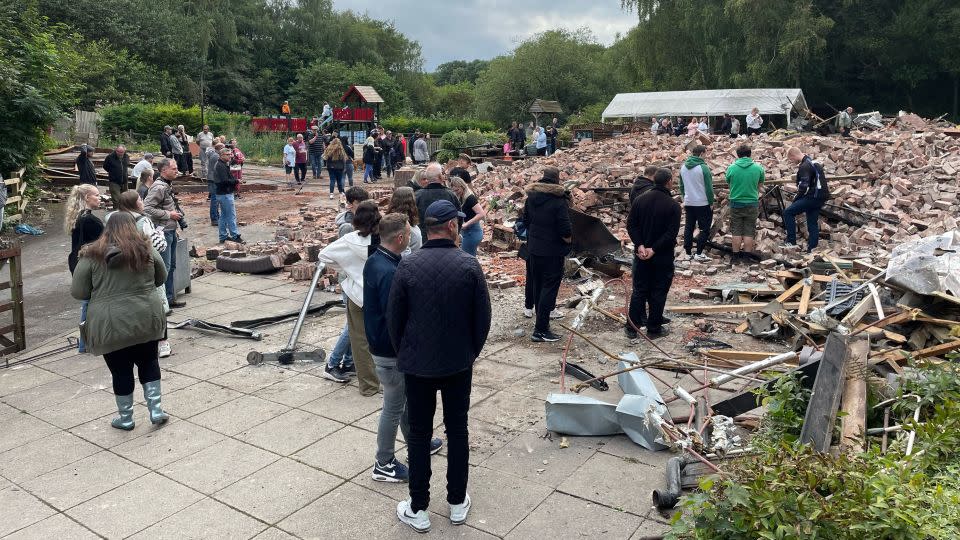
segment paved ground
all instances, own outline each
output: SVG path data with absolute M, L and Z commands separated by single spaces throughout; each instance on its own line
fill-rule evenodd
M 319 377 L 316 365 L 249 366 L 244 359 L 249 350 L 277 350 L 286 342 L 291 323 L 268 327 L 261 343 L 171 329 L 174 354 L 163 361 L 164 407 L 174 418 L 159 430 L 149 424 L 142 402 L 136 408 L 137 429 L 129 433 L 110 428 L 109 421 L 114 412 L 109 373 L 100 357 L 63 353 L 0 372 L 0 538 L 389 538 L 418 536 L 395 519 L 396 502 L 406 497 L 406 486 L 375 483 L 370 478 L 380 397 L 361 398 L 355 385 L 342 387 Z M 650 491 L 663 483 L 663 465 L 672 454 L 647 452 L 624 437 L 569 438 L 570 446 L 561 450 L 558 437 L 545 430 L 543 397 L 557 387 L 557 345 L 535 346 L 511 335 L 512 323 L 501 326 L 476 364 L 470 416 L 471 444 L 470 493 L 474 504 L 466 526 L 453 528 L 446 518 L 444 452 L 433 459 L 432 510 L 433 536 L 472 538 L 640 538 L 664 533 L 666 519 L 650 508 Z M 306 288 L 278 276 L 259 277 L 214 273 L 194 281 L 188 307 L 170 318 L 176 322 L 188 316 L 223 322 L 298 309 Z M 331 347 L 345 320 L 340 311 L 309 321 L 300 340 L 304 347 Z M 598 370 L 596 353 L 579 348 L 575 358 Z M 627 344 L 611 330 L 600 341 L 610 347 Z M 590 394 L 615 403 L 621 395 L 614 384 L 609 392 Z M 62 335 L 27 353 L 32 354 L 64 344 Z M 333 296 L 319 293 L 317 302 Z

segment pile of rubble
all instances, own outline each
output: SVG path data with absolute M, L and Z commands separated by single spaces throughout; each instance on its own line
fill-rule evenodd
M 821 236 L 834 253 L 883 256 L 886 247 L 923 236 L 939 234 L 957 228 L 958 176 L 960 169 L 960 141 L 951 130 L 908 114 L 876 131 L 854 131 L 851 138 L 782 132 L 740 139 L 717 136 L 654 136 L 648 133 L 630 134 L 600 142 L 586 141 L 548 158 L 521 161 L 481 174 L 473 185 L 487 201 L 494 227 L 510 222 L 524 199 L 523 187 L 540 178 L 545 165 L 557 166 L 571 191 L 573 203 L 579 210 L 596 215 L 626 244 L 630 243 L 625 230 L 628 188 L 648 164 L 678 170 L 694 144 L 705 144 L 708 148 L 705 160 L 713 172 L 716 197 L 713 241 L 728 245 L 725 169 L 736 159 L 736 148 L 744 143 L 753 147 L 752 157 L 767 170 L 757 249 L 767 257 L 796 256 L 796 252 L 785 251 L 780 209 L 792 199 L 796 166 L 786 158 L 787 147 L 796 146 L 824 166 L 833 195 L 822 220 Z

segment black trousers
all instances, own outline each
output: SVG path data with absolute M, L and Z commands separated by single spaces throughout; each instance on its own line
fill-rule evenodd
M 299 183 L 303 182 L 306 178 L 307 170 L 307 163 L 296 163 L 294 167 L 294 174 L 296 182 Z
M 685 206 L 684 249 L 687 254 L 691 253 L 693 242 L 693 233 L 695 228 L 698 229 L 696 252 L 698 254 L 702 253 L 710 234 L 712 223 L 713 212 L 711 206 Z
M 629 308 L 629 318 L 639 328 L 646 326 L 648 331 L 659 331 L 663 323 L 663 313 L 669 291 L 674 275 L 674 261 L 672 255 L 661 257 L 656 257 L 646 260 L 642 260 L 634 256 L 632 271 L 633 288 Z
M 762 128 L 752 128 L 748 127 L 747 126 L 746 131 L 747 136 L 751 136 L 755 134 L 760 134 Z
M 447 444 L 447 503 L 460 505 L 465 500 L 469 466 L 468 419 L 472 381 L 472 368 L 449 376 L 434 378 L 405 374 L 406 402 L 409 426 L 409 435 L 407 439 L 409 472 L 409 489 L 412 511 L 427 510 L 430 498 L 429 491 L 431 474 L 430 443 L 433 433 L 433 420 L 436 410 L 436 397 L 439 390 L 443 408 L 443 415 Z
M 524 309 L 534 309 L 536 306 L 536 300 L 534 296 L 532 283 L 530 279 L 531 273 L 529 255 L 528 255 L 525 262 L 527 280 L 525 280 L 524 289 Z
M 535 332 L 544 332 L 549 331 L 549 315 L 556 305 L 556 301 L 563 274 L 565 257 L 561 256 L 557 257 L 549 256 L 538 256 L 530 254 L 528 258 L 528 272 L 527 279 L 531 286 L 530 293 L 535 304 L 536 316 Z
M 104 355 L 105 362 L 112 375 L 113 388 L 115 395 L 129 395 L 133 393 L 135 386 L 133 372 L 134 365 L 138 370 L 138 376 L 141 384 L 159 380 L 161 375 L 158 359 L 158 341 L 150 341 L 121 349 Z
M 382 171 L 383 160 L 381 155 L 376 155 L 373 165 L 373 177 L 380 180 Z

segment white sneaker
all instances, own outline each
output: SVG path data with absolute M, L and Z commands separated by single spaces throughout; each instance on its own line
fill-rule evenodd
M 471 506 L 471 500 L 468 493 L 466 494 L 463 503 L 457 505 L 449 504 L 450 512 L 450 520 L 453 525 L 460 525 L 464 524 Z
M 564 317 L 565 313 L 558 309 L 555 309 L 550 312 L 549 318 L 552 319 L 560 319 Z
M 701 253 L 699 254 L 694 255 L 693 259 L 700 262 L 708 262 L 712 260 L 709 256 Z
M 411 509 L 411 500 L 400 501 L 397 506 L 397 516 L 400 521 L 407 524 L 419 533 L 424 533 L 429 532 L 431 526 L 428 513 L 424 509 L 414 513 Z
M 165 358 L 171 356 L 171 347 L 168 340 L 161 340 L 158 345 L 158 356 L 161 358 Z
M 334 193 L 330 193 L 329 195 L 329 199 L 334 199 Z
M 527 318 L 533 318 L 534 316 L 534 309 L 532 309 L 524 308 L 524 316 Z

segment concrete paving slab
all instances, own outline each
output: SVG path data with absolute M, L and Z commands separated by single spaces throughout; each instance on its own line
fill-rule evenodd
M 446 503 L 446 484 L 447 460 L 445 456 L 438 454 L 431 457 L 431 473 L 430 486 L 431 502 L 430 506 L 431 518 L 439 517 L 446 521 L 449 514 L 449 507 Z M 365 470 L 350 480 L 355 484 L 387 496 L 393 500 L 393 508 L 395 511 L 396 503 L 409 498 L 409 484 L 405 482 L 393 483 L 374 481 L 371 474 L 373 470 Z M 398 444 L 396 458 L 405 464 L 409 463 L 406 448 Z M 370 457 L 372 465 L 374 457 L 372 452 Z M 392 508 L 386 508 L 388 512 Z
M 476 465 L 481 463 L 502 448 L 509 442 L 517 437 L 521 432 L 473 418 L 472 413 L 468 421 L 470 453 L 469 462 Z
M 10 486 L 0 491 L 0 506 L 3 510 L 4 519 L 0 520 L 0 537 L 24 528 L 54 515 L 56 511 L 31 494 L 16 486 Z
M 57 509 L 64 510 L 104 493 L 147 473 L 148 470 L 132 462 L 106 451 L 102 451 L 23 483 L 23 487 Z
M 97 533 L 108 538 L 124 538 L 150 526 L 204 498 L 202 494 L 155 473 L 150 473 L 122 485 L 115 489 L 67 510 L 66 514 Z
M 2 398 L 3 402 L 25 411 L 31 412 L 63 402 L 97 390 L 93 387 L 65 378 L 60 378 L 47 383 L 22 390 L 16 393 L 7 395 Z
M 240 392 L 251 394 L 294 376 L 299 372 L 278 364 L 265 364 L 257 366 L 252 366 L 245 363 L 245 367 L 208 379 L 213 383 L 233 389 Z
M 299 407 L 310 412 L 345 423 L 351 423 L 380 409 L 382 405 L 382 395 L 378 394 L 368 397 L 361 396 L 356 387 L 344 387 Z
M 182 418 L 187 418 L 213 408 L 242 395 L 240 392 L 206 382 L 201 382 L 163 396 L 164 409 L 169 413 Z
M 436 537 L 447 539 L 474 540 L 491 540 L 499 538 L 465 524 L 458 526 L 452 525 L 447 517 L 431 513 L 431 527 L 429 535 Z M 396 524 L 379 538 L 395 540 L 409 540 L 417 538 L 423 538 L 422 534 L 416 531 L 409 526 L 397 520 Z
M 660 451 L 650 451 L 637 444 L 632 442 L 626 435 L 617 435 L 608 437 L 600 437 L 596 438 L 599 451 L 608 454 L 624 458 L 633 459 L 637 460 L 645 464 L 650 465 L 660 470 L 664 469 L 668 460 L 678 454 L 668 450 Z
M 546 538 L 582 538 L 629 539 L 642 522 L 642 518 L 627 513 L 621 512 L 558 492 L 554 492 L 535 510 L 504 538 L 509 539 Z
M 630 540 L 643 540 L 649 538 L 659 538 L 666 534 L 671 530 L 671 526 L 665 523 L 652 519 L 646 519 L 640 525 Z
M 501 537 L 507 534 L 553 492 L 551 488 L 504 473 L 483 467 L 471 467 L 469 472 L 468 493 L 471 497 L 472 505 L 467 522 L 471 526 Z M 445 495 L 436 497 L 432 506 L 446 505 Z
M 508 443 L 493 455 L 482 462 L 482 466 L 517 476 L 530 481 L 556 488 L 575 470 L 590 458 L 596 451 L 596 445 L 572 444 L 568 448 L 560 449 L 559 439 L 549 440 L 533 433 L 523 433 Z
M 114 395 L 105 391 L 98 390 L 66 401 L 61 402 L 32 413 L 41 419 L 64 429 L 73 427 L 116 411 L 116 404 Z
M 171 356 L 166 358 L 161 358 L 160 363 L 161 367 L 170 369 L 170 367 L 204 358 L 218 352 L 214 349 L 204 345 L 194 337 L 194 339 L 178 339 L 183 332 L 177 331 L 178 336 L 171 336 Z
M 286 378 L 279 382 L 253 392 L 258 397 L 293 407 L 299 407 L 335 391 L 341 387 L 340 383 L 333 382 L 312 374 L 296 374 L 295 376 Z
M 304 538 L 377 538 L 397 522 L 395 502 L 384 496 L 351 483 L 345 483 L 332 491 L 280 522 L 278 526 L 282 529 Z
M 0 475 L 15 482 L 20 483 L 32 479 L 98 452 L 102 449 L 66 431 L 61 431 L 0 454 Z
M 487 347 L 492 350 L 482 358 L 490 360 L 503 364 L 530 369 L 536 369 L 544 365 L 544 355 L 539 351 L 530 349 L 527 345 L 529 342 L 528 334 L 519 339 L 524 342 L 516 341 L 506 342 L 505 346 L 497 347 L 497 344 L 487 344 Z
M 41 368 L 30 365 L 20 365 L 9 368 L 0 370 L 0 397 L 9 395 L 59 380 L 63 377 Z
M 140 436 L 112 447 L 112 451 L 132 461 L 151 469 L 159 469 L 168 464 L 199 452 L 224 440 L 225 436 L 209 429 L 199 426 L 188 421 L 175 419 L 168 422 L 160 428 L 153 429 Z
M 297 538 L 279 529 L 271 527 L 254 537 L 254 540 L 296 540 Z
M 233 439 L 225 439 L 196 453 L 161 467 L 158 472 L 201 492 L 209 495 L 251 474 L 277 460 L 279 456 Z
M 62 514 L 56 514 L 7 536 L 3 536 L 4 540 L 22 540 L 51 539 L 55 538 L 75 540 L 89 540 L 100 539 L 98 535 Z
M 211 379 L 219 375 L 233 371 L 249 365 L 244 357 L 232 352 L 216 352 L 196 360 L 170 367 L 168 370 L 202 380 Z
M 0 436 L 0 452 L 6 451 L 57 432 L 58 428 L 50 424 L 25 413 L 21 413 L 13 414 L 3 420 L 3 427 L 2 436 Z
M 343 424 L 305 411 L 294 409 L 286 412 L 274 418 L 245 430 L 237 434 L 237 438 L 253 445 L 284 456 L 288 456 L 315 443 L 324 437 L 342 428 Z
M 471 417 L 518 431 L 530 429 L 543 430 L 545 423 L 545 412 L 543 400 L 522 396 L 505 391 L 501 391 L 484 400 L 477 406 L 471 408 L 470 413 Z
M 59 358 L 51 362 L 43 364 L 43 369 L 47 370 L 65 377 L 70 377 L 94 369 L 105 368 L 105 363 L 102 356 L 94 356 L 91 354 L 85 354 L 75 353 L 63 358 Z M 2 380 L 0 380 L 0 385 L 3 385 Z
M 251 538 L 268 527 L 264 524 L 213 499 L 205 498 L 197 503 L 142 531 L 130 538 L 134 540 L 204 540 L 212 538 Z
M 245 395 L 192 417 L 190 421 L 200 425 L 227 435 L 233 435 L 277 416 L 288 410 L 287 406 L 279 404 L 248 395 Z
M 342 483 L 342 479 L 289 459 L 284 458 L 237 482 L 215 493 L 212 497 L 268 523 L 275 523 L 317 499 Z
M 497 389 L 503 389 L 520 380 L 532 373 L 530 369 L 487 359 L 481 359 L 475 362 L 472 382 L 474 386 L 485 386 Z
M 635 460 L 621 458 L 598 452 L 563 482 L 559 487 L 559 491 L 617 509 L 621 509 L 642 517 L 648 514 L 652 505 L 649 495 L 653 489 L 660 488 L 663 484 L 663 471 Z
M 373 451 L 376 447 L 376 435 L 372 433 L 350 426 L 346 426 L 311 445 L 295 453 L 292 457 L 297 460 L 345 479 L 352 478 L 362 471 L 373 467 Z M 363 451 L 359 449 L 371 449 L 371 451 Z
M 140 411 L 139 416 L 135 405 L 135 417 L 136 425 L 133 431 L 126 431 L 113 428 L 110 423 L 112 417 L 116 416 L 115 412 L 74 427 L 70 428 L 69 432 L 102 448 L 108 449 L 141 436 L 156 429 L 147 419 L 145 411 Z

